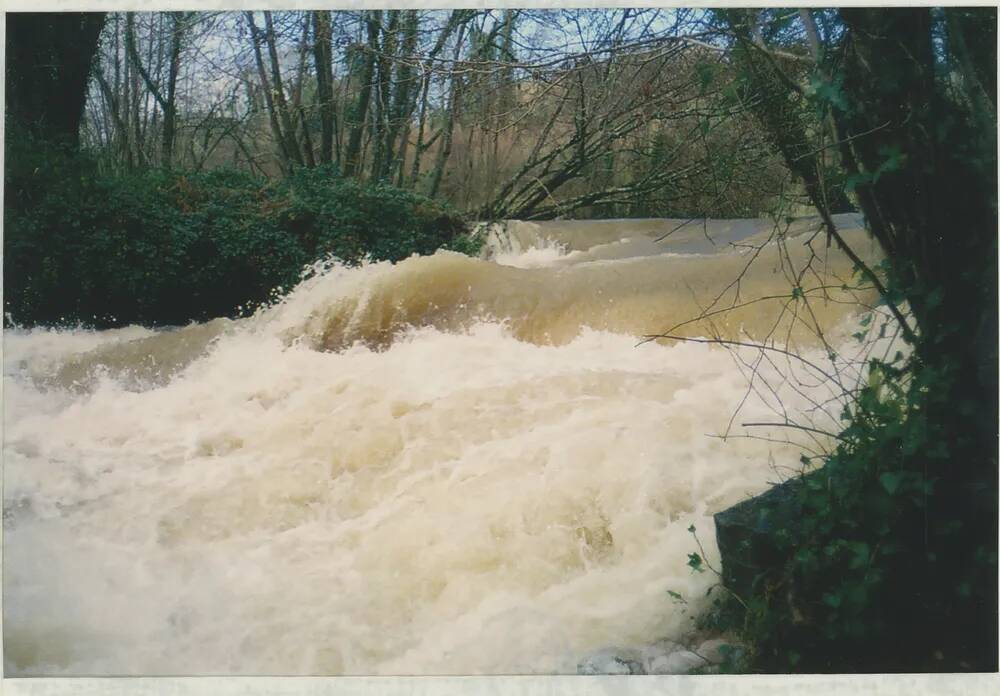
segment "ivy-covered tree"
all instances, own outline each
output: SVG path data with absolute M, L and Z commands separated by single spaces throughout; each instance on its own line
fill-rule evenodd
M 867 268 L 855 255 L 859 272 L 881 292 L 881 302 L 892 310 L 912 351 L 909 360 L 871 364 L 872 383 L 861 388 L 835 452 L 792 500 L 797 511 L 787 563 L 757 578 L 752 595 L 741 600 L 751 608 L 748 637 L 758 644 L 753 668 L 768 671 L 995 671 L 997 667 L 997 308 L 996 9 L 862 8 L 823 14 L 822 30 L 806 12 L 802 15 L 813 44 L 813 58 L 781 44 L 782 27 L 799 18 L 786 10 L 779 16 L 751 10 L 728 10 L 718 15 L 733 39 L 732 50 L 761 123 L 793 172 L 799 175 L 826 224 L 828 239 L 852 254 L 832 223 L 833 205 L 808 133 L 831 129 L 830 146 L 839 152 L 839 177 L 864 214 L 867 226 L 886 254 L 884 269 Z M 788 62 L 813 61 L 807 82 L 789 77 Z

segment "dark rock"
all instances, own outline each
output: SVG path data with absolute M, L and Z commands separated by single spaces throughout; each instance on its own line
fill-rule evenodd
M 723 582 L 727 589 L 740 597 L 750 597 L 756 584 L 762 580 L 767 572 L 780 569 L 795 550 L 787 533 L 787 529 L 795 529 L 802 510 L 800 492 L 802 486 L 816 480 L 816 471 L 790 480 L 774 487 L 762 494 L 739 503 L 715 515 L 716 535 L 722 566 Z

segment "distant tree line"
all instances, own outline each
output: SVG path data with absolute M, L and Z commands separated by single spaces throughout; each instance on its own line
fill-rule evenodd
M 159 166 L 191 171 L 229 167 L 271 177 L 285 176 L 298 168 L 330 164 L 344 177 L 385 182 L 445 201 L 477 218 L 525 218 L 681 215 L 741 216 L 763 214 L 789 196 L 801 195 L 783 161 L 772 152 L 747 100 L 740 95 L 725 47 L 730 39 L 707 22 L 705 12 L 690 10 L 460 10 L 111 13 L 87 21 L 101 27 L 80 137 L 83 148 L 97 156 L 103 171 L 128 171 Z M 805 36 L 792 51 L 808 53 Z

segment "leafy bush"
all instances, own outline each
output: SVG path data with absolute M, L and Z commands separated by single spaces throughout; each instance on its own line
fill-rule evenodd
M 997 589 L 989 580 L 997 559 L 996 549 L 983 540 L 983 530 L 970 529 L 963 519 L 941 513 L 941 488 L 955 484 L 936 476 L 955 455 L 956 443 L 948 438 L 947 424 L 929 415 L 945 408 L 975 410 L 976 404 L 947 404 L 950 376 L 926 365 L 919 357 L 869 361 L 867 380 L 843 415 L 848 426 L 838 435 L 838 446 L 821 467 L 793 481 L 793 495 L 776 508 L 759 507 L 760 525 L 769 529 L 768 541 L 785 560 L 756 575 L 745 597 L 719 592 L 710 612 L 702 618 L 703 628 L 737 634 L 750 649 L 737 669 L 744 671 L 784 672 L 966 670 L 974 665 L 982 646 L 954 627 L 953 617 L 988 604 L 988 595 Z M 983 489 L 965 498 L 978 506 L 995 504 L 996 491 Z M 979 538 L 971 564 L 957 552 Z
M 301 169 L 275 187 L 273 197 L 280 207 L 274 214 L 275 222 L 297 238 L 311 256 L 331 254 L 344 260 L 355 261 L 367 255 L 374 259 L 397 261 L 416 253 L 428 254 L 457 242 L 466 229 L 456 214 L 443 204 L 382 183 L 366 186 L 354 180 L 338 178 L 334 168 L 321 167 L 310 169 Z
M 365 258 L 396 261 L 415 253 L 428 254 L 443 246 L 471 253 L 478 251 L 457 214 L 440 203 L 385 185 L 369 187 L 341 178 L 330 168 L 301 170 L 289 179 L 273 184 L 233 170 L 198 173 L 151 171 L 127 175 L 101 175 L 86 158 L 33 143 L 10 143 L 6 180 L 4 296 L 6 317 L 22 325 L 82 323 L 101 327 L 131 323 L 170 325 L 247 312 L 272 298 L 274 289 L 293 287 L 305 265 L 331 254 L 350 264 Z

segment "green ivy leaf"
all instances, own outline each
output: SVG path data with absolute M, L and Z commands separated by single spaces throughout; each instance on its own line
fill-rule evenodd
M 870 555 L 870 549 L 867 543 L 863 542 L 852 542 L 848 545 L 853 555 L 849 562 L 850 569 L 857 569 L 867 565 Z
M 904 473 L 900 472 L 886 472 L 879 477 L 879 480 L 882 486 L 889 495 L 894 495 L 899 488 L 904 478 Z
M 927 294 L 925 304 L 928 309 L 934 309 L 940 306 L 943 300 L 943 292 L 939 287 Z
M 857 174 L 851 174 L 846 178 L 844 186 L 845 191 L 849 192 L 854 192 L 859 185 L 864 185 L 873 182 L 873 176 L 868 173 L 859 173 Z

